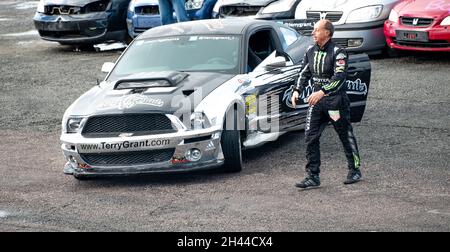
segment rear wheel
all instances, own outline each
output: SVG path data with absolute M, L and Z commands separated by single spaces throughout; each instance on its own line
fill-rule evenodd
M 238 112 L 234 111 L 234 125 L 233 129 L 227 130 L 224 125 L 224 131 L 222 132 L 221 143 L 225 160 L 224 167 L 224 171 L 229 172 L 238 172 L 242 170 L 242 158 L 241 137 L 240 132 L 237 128 L 237 113 Z

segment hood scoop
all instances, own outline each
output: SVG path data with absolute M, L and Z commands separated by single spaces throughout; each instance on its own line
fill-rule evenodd
M 196 91 L 193 89 L 184 89 L 186 90 L 182 90 L 183 95 L 188 96 L 189 96 Z
M 166 71 L 164 72 L 154 72 L 134 74 L 123 79 L 118 80 L 114 86 L 114 90 L 122 90 L 126 89 L 137 90 L 142 90 L 154 88 L 162 88 L 175 87 L 190 75 L 182 72 L 170 71 Z

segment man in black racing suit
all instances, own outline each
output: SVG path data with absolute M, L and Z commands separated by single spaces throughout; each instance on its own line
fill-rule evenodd
M 350 121 L 350 117 L 349 100 L 345 90 L 345 84 L 347 75 L 348 61 L 348 56 L 346 50 L 338 46 L 331 41 L 334 32 L 334 28 L 331 22 L 327 20 L 321 20 L 314 26 L 313 37 L 316 44 L 312 46 L 307 50 L 303 60 L 303 68 L 296 88 L 293 93 L 292 100 L 294 107 L 302 89 L 308 86 L 308 83 L 311 79 L 313 83 L 313 92 L 308 99 L 309 106 L 305 129 L 305 138 L 307 146 L 306 152 L 307 162 L 306 167 L 307 177 L 301 182 L 296 184 L 297 187 L 304 188 L 320 186 L 320 137 L 326 125 L 331 121 L 343 145 L 348 163 L 349 172 L 345 184 L 350 184 L 358 182 L 361 178 L 359 153 L 356 141 Z

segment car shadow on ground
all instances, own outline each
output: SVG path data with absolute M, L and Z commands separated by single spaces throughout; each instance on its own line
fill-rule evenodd
M 369 56 L 371 60 L 373 60 L 390 59 L 388 58 L 396 59 L 400 59 L 406 63 L 412 63 L 417 64 L 430 62 L 439 63 L 450 63 L 450 52 L 431 52 L 409 51 L 405 51 L 397 50 L 395 56 L 391 56 L 384 52 L 382 54 Z
M 219 168 L 207 170 L 191 172 L 184 172 L 155 174 L 151 174 L 124 176 L 114 176 L 98 177 L 77 182 L 78 186 L 95 187 L 105 187 L 110 186 L 119 187 L 150 186 L 183 185 L 210 183 L 218 182 L 236 178 L 243 175 L 250 175 L 254 173 L 263 173 L 268 172 L 272 169 L 271 165 L 264 167 L 255 167 L 250 164 L 255 163 L 264 163 L 264 158 L 268 156 L 272 156 L 279 152 L 281 148 L 297 143 L 303 140 L 303 131 L 295 131 L 283 135 L 277 140 L 266 144 L 257 148 L 243 151 L 243 160 L 244 166 L 242 172 L 226 172 Z M 295 157 L 292 157 L 294 162 Z

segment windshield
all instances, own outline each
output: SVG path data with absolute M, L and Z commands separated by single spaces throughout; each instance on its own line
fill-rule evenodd
M 185 36 L 165 38 L 142 40 L 137 41 L 131 45 L 118 63 L 109 77 L 110 80 L 115 80 L 133 74 L 147 72 L 172 71 L 195 72 L 217 72 L 234 74 L 238 74 L 239 70 L 239 53 L 240 37 L 236 36 L 223 35 L 213 36 Z

